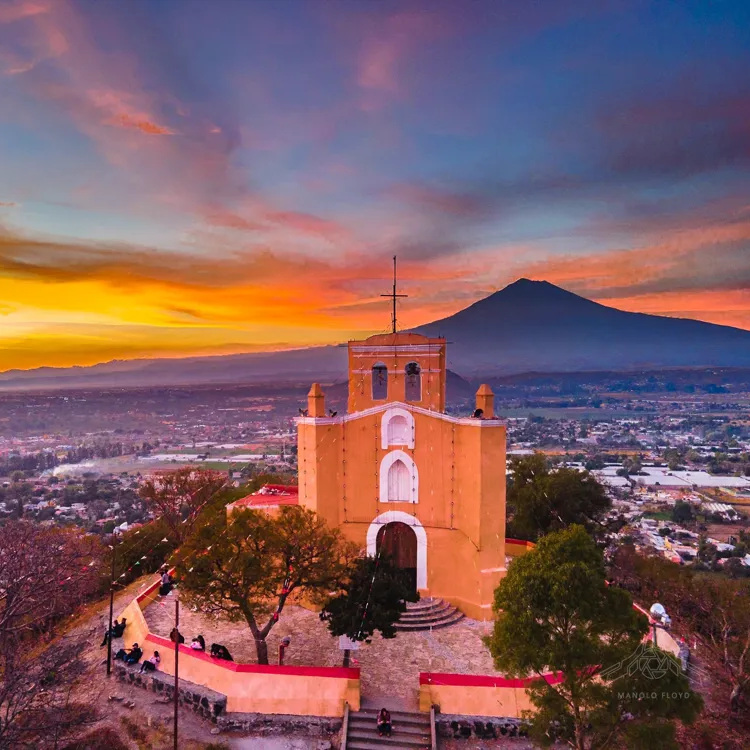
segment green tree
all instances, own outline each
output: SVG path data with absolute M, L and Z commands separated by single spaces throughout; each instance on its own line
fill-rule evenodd
M 355 561 L 342 588 L 342 592 L 328 601 L 319 615 L 333 636 L 347 636 L 350 640 L 370 642 L 375 631 L 379 630 L 383 638 L 392 638 L 396 636 L 395 624 L 406 610 L 406 601 L 418 601 L 419 597 L 407 575 L 395 565 L 389 557 L 381 554 L 379 558 L 367 557 L 360 558 Z M 344 667 L 349 665 L 349 649 L 344 652 Z
M 258 511 L 245 510 L 234 513 L 228 521 L 225 516 L 215 515 L 182 546 L 178 568 L 181 587 L 188 601 L 204 612 L 247 623 L 254 638 L 259 664 L 268 664 L 267 636 L 277 622 L 290 596 L 296 594 L 311 602 L 323 604 L 331 591 L 339 589 L 356 554 L 355 547 L 344 540 L 339 529 L 331 529 L 311 511 L 301 507 L 286 506 L 274 517 Z
M 508 536 L 535 541 L 542 535 L 575 523 L 584 525 L 590 532 L 595 534 L 604 530 L 599 518 L 611 507 L 611 502 L 600 483 L 589 473 L 561 467 L 551 472 L 542 453 L 529 456 L 514 458 L 510 461 L 511 473 L 507 495 L 508 518 Z
M 674 471 L 679 470 L 681 466 L 682 456 L 682 451 L 676 448 L 667 448 L 664 453 L 664 458 L 670 471 Z
M 623 460 L 622 465 L 628 475 L 638 475 L 642 470 L 642 465 L 640 457 L 634 457 L 626 456 Z
M 699 539 L 699 543 L 697 549 L 697 559 L 706 563 L 714 563 L 717 558 L 717 547 L 713 544 L 707 541 L 706 537 L 702 535 Z
M 693 512 L 692 507 L 688 502 L 677 501 L 672 510 L 672 520 L 677 523 L 684 523 L 693 520 Z
M 494 606 L 497 616 L 494 631 L 488 642 L 496 667 L 515 677 L 537 676 L 528 689 L 537 711 L 529 715 L 532 735 L 546 747 L 559 739 L 577 750 L 602 750 L 622 745 L 632 748 L 676 748 L 672 718 L 692 722 L 701 704 L 700 697 L 692 694 L 676 660 L 662 651 L 644 649 L 641 642 L 648 629 L 647 618 L 633 609 L 631 596 L 624 590 L 606 584 L 603 557 L 583 527 L 577 525 L 542 537 L 535 549 L 515 561 L 496 590 Z M 641 659 L 659 664 L 659 674 L 630 667 Z M 542 677 L 551 671 L 563 677 L 559 683 Z M 677 692 L 681 699 L 671 698 Z

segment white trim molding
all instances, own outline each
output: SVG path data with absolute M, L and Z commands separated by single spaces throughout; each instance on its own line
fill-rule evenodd
M 295 418 L 296 424 L 335 424 L 353 421 L 397 407 L 401 407 L 413 413 L 426 415 L 449 423 L 467 425 L 479 428 L 493 428 L 506 425 L 505 420 L 500 418 L 488 419 L 479 419 L 471 417 L 454 417 L 445 413 L 418 406 L 413 403 L 407 403 L 399 401 L 391 401 L 379 404 L 364 410 L 346 414 L 332 418 L 327 417 L 321 418 L 299 416 Z
M 420 521 L 413 515 L 400 511 L 387 511 L 377 516 L 369 526 L 367 533 L 367 556 L 375 557 L 377 553 L 377 535 L 380 529 L 388 523 L 401 522 L 410 527 L 414 531 L 417 541 L 417 589 L 427 589 L 427 537 L 426 532 Z
M 391 407 L 383 415 L 381 421 L 381 448 L 386 451 L 390 445 L 396 445 L 397 443 L 389 443 L 388 433 L 389 425 L 392 419 L 397 416 L 404 417 L 407 421 L 409 428 L 409 436 L 406 443 L 398 443 L 411 449 L 415 448 L 415 425 L 414 418 L 411 412 L 403 408 L 397 407 Z
M 410 499 L 405 502 L 418 503 L 419 479 L 419 475 L 417 467 L 414 461 L 408 454 L 401 450 L 397 449 L 390 452 L 384 456 L 380 464 L 379 477 L 379 496 L 380 502 L 384 503 L 393 502 L 388 499 L 388 476 L 391 466 L 397 461 L 402 461 L 406 466 L 410 473 L 410 480 L 409 493 Z
M 349 350 L 361 355 L 370 354 L 377 354 L 381 353 L 386 354 L 403 353 L 414 354 L 412 353 L 424 354 L 428 356 L 440 356 L 439 349 L 445 345 L 444 340 L 433 344 L 426 343 L 422 344 L 390 345 L 386 344 L 376 345 L 351 345 Z

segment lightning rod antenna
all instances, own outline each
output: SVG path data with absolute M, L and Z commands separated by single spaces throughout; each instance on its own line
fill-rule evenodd
M 393 285 L 391 294 L 384 294 L 380 297 L 390 297 L 392 300 L 392 332 L 394 335 L 397 331 L 397 319 L 396 304 L 397 298 L 404 298 L 409 295 L 403 294 L 397 294 L 397 256 L 393 255 Z

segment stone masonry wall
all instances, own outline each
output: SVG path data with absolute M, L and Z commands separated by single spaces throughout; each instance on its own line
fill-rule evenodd
M 223 730 L 238 730 L 252 733 L 253 735 L 268 736 L 292 734 L 303 734 L 309 737 L 331 738 L 340 732 L 343 722 L 342 718 L 334 718 L 275 714 L 271 716 L 265 714 L 251 713 L 231 713 L 219 715 L 217 722 L 218 727 Z
M 226 696 L 187 681 L 180 680 L 179 687 L 179 704 L 185 708 L 189 708 L 204 718 L 216 723 L 219 716 L 223 715 L 226 710 Z M 119 681 L 151 691 L 161 698 L 168 700 L 173 700 L 174 694 L 174 678 L 157 671 L 140 673 L 140 665 L 131 666 L 120 663 L 115 663 L 115 675 Z
M 220 730 L 240 730 L 263 736 L 297 735 L 302 734 L 308 737 L 317 737 L 335 742 L 342 726 L 342 718 L 334 718 L 275 714 L 271 716 L 265 714 L 249 713 L 226 713 L 226 696 L 184 680 L 180 680 L 179 691 L 179 702 L 181 706 L 191 709 L 199 715 L 217 725 Z M 157 697 L 172 702 L 174 694 L 174 686 L 173 677 L 158 671 L 140 673 L 140 665 L 131 666 L 115 661 L 114 668 L 115 676 L 121 682 L 153 692 Z M 323 746 L 332 746 L 326 742 Z

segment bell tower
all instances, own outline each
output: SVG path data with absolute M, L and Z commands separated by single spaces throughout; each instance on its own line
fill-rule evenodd
M 431 338 L 411 333 L 391 333 L 374 335 L 362 341 L 349 341 L 349 385 L 348 412 L 353 413 L 391 402 L 400 402 L 444 413 L 446 386 L 446 343 L 444 338 Z
M 349 341 L 349 387 L 348 412 L 353 413 L 392 402 L 400 402 L 440 412 L 445 410 L 445 386 L 446 382 L 445 361 L 445 339 L 437 338 L 431 339 L 418 334 L 397 332 L 397 299 L 408 296 L 397 292 L 397 258 L 393 256 L 393 280 L 392 293 L 380 295 L 392 300 L 391 333 L 371 336 L 363 341 Z

